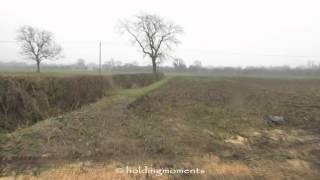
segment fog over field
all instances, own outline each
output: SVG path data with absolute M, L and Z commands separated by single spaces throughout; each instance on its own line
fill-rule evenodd
M 155 1 L 145 0 L 127 1 L 123 0 L 111 1 L 94 0 L 88 1 L 71 0 L 67 1 L 59 0 L 54 1 L 44 0 L 30 0 L 26 1 L 10 0 L 1 1 L 0 12 L 0 62 L 8 61 L 31 62 L 19 55 L 19 49 L 15 39 L 17 29 L 23 25 L 30 25 L 51 31 L 55 36 L 56 41 L 64 48 L 64 58 L 52 63 L 74 63 L 77 59 L 82 58 L 89 62 L 98 62 L 98 43 L 102 40 L 102 57 L 103 61 L 113 58 L 125 63 L 135 61 L 142 65 L 150 65 L 150 59 L 142 57 L 139 49 L 132 46 L 128 40 L 128 36 L 121 36 L 116 28 L 119 20 L 142 12 L 149 13 L 155 13 L 180 25 L 185 29 L 180 38 L 182 43 L 176 48 L 173 56 L 182 58 L 188 66 L 196 60 L 201 60 L 204 66 L 256 66 L 285 65 L 296 66 L 305 64 L 309 61 L 314 61 L 317 65 L 320 61 L 320 2 L 315 0 L 265 0 L 261 1 L 251 0 L 231 0 L 219 1 L 205 0 L 191 1 L 169 0 Z M 169 58 L 163 64 L 172 64 Z

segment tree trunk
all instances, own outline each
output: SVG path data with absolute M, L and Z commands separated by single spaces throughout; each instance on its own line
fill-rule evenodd
M 154 57 L 152 57 L 152 62 L 153 70 L 153 74 L 156 74 L 157 72 L 156 62 L 156 58 Z
M 37 73 L 40 73 L 40 61 L 37 60 Z

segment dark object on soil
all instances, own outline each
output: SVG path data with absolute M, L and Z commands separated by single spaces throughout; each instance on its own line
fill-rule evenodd
M 269 125 L 281 125 L 285 124 L 286 121 L 284 117 L 282 116 L 275 116 L 267 115 L 269 116 L 265 116 L 264 119 L 267 123 Z

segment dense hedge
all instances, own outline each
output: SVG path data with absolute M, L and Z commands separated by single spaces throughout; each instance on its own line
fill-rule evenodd
M 138 87 L 147 85 L 164 77 L 163 73 L 156 76 L 152 74 L 123 74 L 125 75 L 101 76 L 82 76 L 60 77 L 53 77 L 11 76 L 0 76 L 0 131 L 11 131 L 20 126 L 28 126 L 38 121 L 47 117 L 72 110 L 81 106 L 95 101 L 105 95 L 106 91 L 116 88 L 127 88 Z

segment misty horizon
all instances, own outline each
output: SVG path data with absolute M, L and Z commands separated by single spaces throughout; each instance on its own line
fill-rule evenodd
M 317 1 L 267 1 L 260 2 L 250 1 L 226 1 L 222 2 L 198 1 L 178 3 L 180 1 L 163 1 L 155 7 L 150 7 L 146 1 L 119 1 L 111 3 L 106 3 L 102 1 L 70 1 L 66 2 L 60 1 L 51 2 L 34 0 L 26 2 L 21 2 L 13 0 L 0 7 L 0 62 L 12 61 L 32 63 L 19 54 L 19 46 L 15 41 L 17 29 L 23 25 L 29 25 L 50 31 L 55 35 L 55 39 L 64 48 L 64 58 L 56 61 L 45 61 L 49 64 L 73 64 L 80 58 L 85 59 L 87 63 L 98 63 L 98 43 L 102 41 L 102 62 L 113 58 L 127 64 L 135 60 L 141 65 L 150 65 L 149 58 L 143 58 L 139 49 L 131 45 L 127 36 L 121 36 L 116 27 L 120 20 L 142 12 L 155 13 L 180 25 L 184 28 L 184 32 L 181 36 L 181 44 L 175 48 L 174 57 L 182 58 L 188 66 L 196 60 L 200 60 L 204 66 L 230 66 L 234 67 L 257 66 L 279 66 L 288 65 L 292 67 L 305 65 L 310 61 L 320 64 L 320 21 L 320 12 L 316 10 L 319 5 Z M 39 9 L 33 4 L 40 5 L 47 4 L 47 8 Z M 172 60 L 168 59 L 162 66 L 172 65 Z

